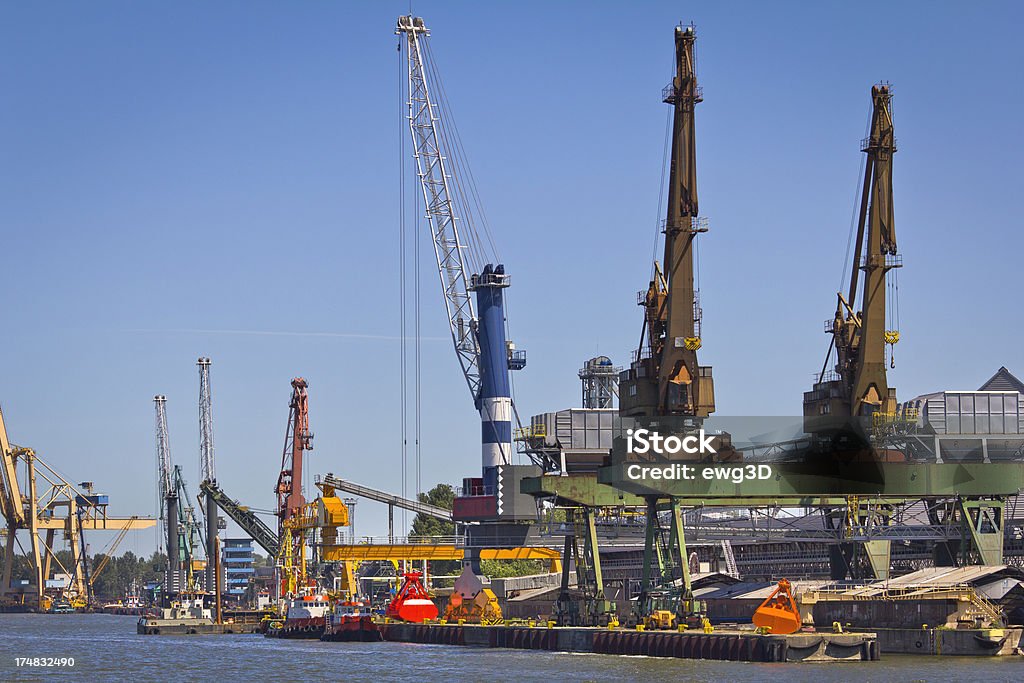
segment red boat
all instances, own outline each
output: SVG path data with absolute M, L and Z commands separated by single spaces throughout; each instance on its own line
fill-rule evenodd
M 377 642 L 383 640 L 382 634 L 362 602 L 350 601 L 339 602 L 335 603 L 334 610 L 327 616 L 321 640 L 335 642 Z

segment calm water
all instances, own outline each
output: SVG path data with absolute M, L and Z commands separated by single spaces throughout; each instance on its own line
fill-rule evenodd
M 890 656 L 878 663 L 803 665 L 759 664 L 573 654 L 389 643 L 321 643 L 317 641 L 279 641 L 256 635 L 193 636 L 140 636 L 135 633 L 136 618 L 107 615 L 0 615 L 0 681 L 39 681 L 57 679 L 81 681 L 220 681 L 224 683 L 255 681 L 452 681 L 458 683 L 474 681 L 616 681 L 687 681 L 772 682 L 811 681 L 818 683 L 857 681 L 1015 681 L 1024 681 L 1024 658 L 935 658 Z M 74 668 L 44 669 L 16 666 L 15 657 L 74 657 Z

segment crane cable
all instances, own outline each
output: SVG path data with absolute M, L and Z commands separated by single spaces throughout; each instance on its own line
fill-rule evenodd
M 854 189 L 851 204 L 851 212 L 846 253 L 843 262 L 842 273 L 837 291 L 841 294 L 845 292 L 848 285 L 848 274 L 852 279 L 852 271 L 847 271 L 851 266 L 851 257 L 856 239 L 857 226 L 860 208 L 860 197 L 862 190 L 861 185 L 866 168 L 867 160 L 867 155 L 863 154 L 858 161 L 858 171 L 853 185 Z M 833 333 L 823 365 L 822 371 L 817 381 L 824 381 L 830 357 L 835 348 L 835 337 Z M 869 136 L 872 122 L 872 112 L 869 111 L 867 119 L 865 136 Z M 852 264 L 852 268 L 858 268 L 860 264 Z
M 406 260 L 405 247 L 406 243 L 405 186 L 406 179 L 405 164 L 405 102 L 406 98 L 404 85 L 406 81 L 402 45 L 404 41 L 400 38 L 398 46 L 398 101 L 399 151 L 399 300 L 400 336 L 400 421 L 401 443 L 400 453 L 401 491 L 402 498 L 407 498 L 407 368 L 406 315 L 407 308 L 406 297 L 406 279 L 405 274 Z
M 851 265 L 850 261 L 856 235 L 860 208 L 860 199 L 868 155 L 863 153 L 858 162 L 858 172 L 854 184 L 854 193 L 853 197 L 846 255 L 843 261 L 843 268 L 838 292 L 844 292 L 848 284 L 847 277 L 848 273 L 847 268 Z M 871 130 L 873 113 L 873 109 L 868 112 L 865 130 L 865 138 L 870 136 Z M 852 264 L 852 268 L 858 268 L 860 264 Z
M 469 165 L 456 120 L 450 106 L 443 80 L 428 38 L 420 41 L 425 53 L 424 65 L 433 88 L 433 102 L 437 108 L 437 121 L 442 140 L 438 140 L 439 150 L 449 153 L 449 169 L 454 191 L 454 208 L 461 208 L 463 215 L 461 219 L 462 225 L 468 228 L 467 234 L 462 235 L 469 251 L 471 271 L 479 272 L 483 264 L 489 261 L 499 263 L 499 255 L 479 193 L 473 172 Z
M 659 195 L 656 210 L 656 216 L 654 222 L 654 236 L 650 261 L 651 267 L 651 280 L 655 279 L 655 265 L 658 260 L 657 252 L 662 239 L 662 218 L 666 212 L 664 205 L 667 173 L 669 166 L 671 143 L 670 137 L 674 108 L 667 109 L 663 143 L 663 161 L 661 171 L 661 178 L 659 186 Z

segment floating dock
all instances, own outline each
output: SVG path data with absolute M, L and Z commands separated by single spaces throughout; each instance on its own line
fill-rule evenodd
M 160 619 L 142 617 L 137 624 L 137 633 L 141 635 L 205 635 L 228 634 L 249 634 L 262 632 L 262 626 L 257 623 L 225 623 L 221 624 L 213 623 L 207 620 L 194 620 Z
M 608 629 L 578 627 L 498 626 L 387 623 L 380 626 L 385 641 L 399 642 L 608 654 L 756 662 L 819 662 L 874 661 L 879 659 L 880 653 L 875 633 L 804 633 L 789 635 L 763 635 L 748 631 L 717 631 L 710 633 L 695 631 L 635 631 L 622 628 Z

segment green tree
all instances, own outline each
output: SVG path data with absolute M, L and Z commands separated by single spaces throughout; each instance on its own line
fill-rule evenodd
M 502 578 L 524 576 L 547 573 L 548 567 L 544 560 L 516 559 L 512 560 L 481 560 L 480 566 L 482 574 L 490 578 Z
M 449 536 L 455 535 L 455 522 L 443 520 L 421 513 L 417 513 L 411 527 L 410 536 L 428 537 Z M 448 484 L 440 483 L 427 492 L 418 495 L 418 501 L 448 510 L 453 508 L 455 493 L 453 487 Z M 431 561 L 428 565 L 429 572 L 434 575 L 447 575 L 458 574 L 461 570 L 461 563 L 455 559 L 447 561 Z
M 455 534 L 455 526 L 454 522 L 439 519 L 419 512 L 414 518 L 410 532 L 410 536 L 451 536 Z M 441 483 L 437 485 L 426 493 L 419 493 L 418 501 L 448 510 L 452 510 L 456 491 L 448 484 Z

